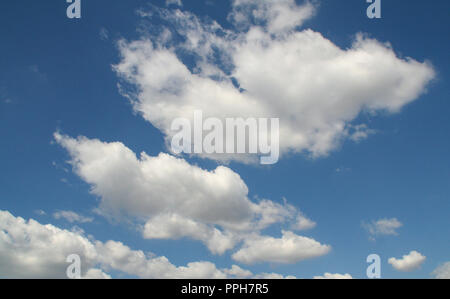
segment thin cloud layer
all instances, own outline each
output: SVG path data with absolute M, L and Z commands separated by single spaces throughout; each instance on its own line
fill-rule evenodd
M 168 143 L 175 133 L 171 129 L 171 123 L 176 118 L 185 118 L 192 121 L 195 110 L 202 110 L 204 117 L 228 118 L 275 117 L 280 118 L 280 152 L 306 153 L 314 157 L 327 155 L 347 139 L 358 142 L 375 132 L 365 124 L 353 122 L 361 113 L 368 112 L 375 114 L 381 111 L 394 113 L 418 98 L 435 75 L 433 67 L 427 63 L 397 56 L 390 45 L 358 33 L 351 48 L 341 49 L 321 34 L 310 29 L 296 30 L 304 21 L 314 15 L 314 6 L 309 3 L 299 6 L 294 0 L 264 1 L 235 0 L 229 18 L 236 30 L 225 29 L 215 21 L 204 21 L 191 13 L 178 10 L 155 9 L 152 13 L 141 13 L 145 18 L 157 18 L 164 26 L 157 35 L 147 34 L 139 40 L 119 42 L 121 61 L 113 67 L 123 82 L 121 92 L 131 100 L 135 110 L 165 134 Z M 248 163 L 250 158 L 240 155 L 224 156 L 220 155 L 200 155 L 219 161 L 235 160 Z

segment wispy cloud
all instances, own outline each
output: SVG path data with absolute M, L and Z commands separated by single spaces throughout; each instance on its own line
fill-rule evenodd
M 397 229 L 398 229 L 404 225 L 396 218 L 393 218 L 389 219 L 385 218 L 375 221 L 373 221 L 369 223 L 363 223 L 363 227 L 369 232 L 370 236 L 371 239 L 374 240 L 376 236 L 383 236 L 389 235 L 394 236 L 398 235 Z
M 69 222 L 70 223 L 88 223 L 93 221 L 93 218 L 80 215 L 72 211 L 58 211 L 54 213 L 53 216 L 56 219 L 63 219 Z
M 174 5 L 179 6 L 183 6 L 183 4 L 181 0 L 166 0 L 166 6 Z
M 109 38 L 109 32 L 106 28 L 102 27 L 99 32 L 100 39 L 104 41 L 108 40 Z
M 433 277 L 437 279 L 450 279 L 450 262 L 446 262 L 435 269 L 432 273 Z
M 43 210 L 39 209 L 40 210 L 35 210 L 34 213 L 40 216 L 45 216 L 46 214 L 47 213 Z

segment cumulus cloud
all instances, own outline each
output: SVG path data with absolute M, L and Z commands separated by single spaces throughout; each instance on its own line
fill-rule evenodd
M 112 278 L 107 272 L 112 270 L 126 274 L 132 277 L 162 279 L 193 279 L 250 278 L 271 275 L 286 278 L 278 274 L 254 274 L 249 271 L 234 265 L 229 269 L 219 269 L 213 263 L 203 261 L 189 263 L 185 266 L 175 266 L 164 256 L 158 256 L 138 250 L 134 250 L 120 242 L 112 241 L 103 242 L 97 241 L 91 237 L 87 238 L 80 232 L 73 232 L 61 229 L 50 224 L 44 225 L 32 219 L 27 221 L 22 218 L 14 216 L 6 211 L 0 211 L 0 278 L 66 278 L 66 271 L 69 264 L 65 259 L 70 255 L 76 254 L 80 256 L 81 264 L 82 278 L 91 279 L 101 279 Z
M 235 235 L 228 233 L 224 233 L 218 229 L 176 214 L 170 215 L 159 215 L 152 218 L 146 222 L 143 234 L 144 238 L 151 239 L 177 239 L 187 237 L 201 241 L 206 244 L 209 250 L 214 253 L 219 254 L 233 248 L 238 240 Z
M 398 56 L 389 44 L 379 42 L 362 34 L 357 34 L 351 47 L 343 50 L 321 34 L 310 29 L 296 30 L 303 22 L 314 14 L 315 8 L 310 2 L 299 6 L 294 0 L 264 1 L 236 0 L 233 4 L 230 19 L 237 29 L 224 29 L 216 21 L 203 21 L 191 13 L 161 9 L 143 16 L 161 19 L 166 26 L 156 35 L 146 35 L 139 40 L 131 41 L 122 40 L 119 44 L 121 59 L 114 69 L 122 81 L 122 93 L 131 99 L 135 110 L 165 134 L 168 144 L 175 133 L 171 129 L 171 123 L 176 118 L 185 118 L 193 121 L 194 110 L 201 110 L 204 117 L 228 118 L 275 117 L 280 119 L 280 149 L 282 154 L 287 152 L 306 153 L 314 157 L 327 155 L 347 139 L 359 141 L 370 136 L 374 131 L 363 123 L 354 123 L 360 113 L 369 112 L 374 115 L 378 112 L 399 112 L 401 108 L 417 99 L 425 91 L 427 85 L 435 76 L 433 67 L 428 63 Z M 203 154 L 202 157 L 218 160 L 249 161 L 248 157 L 237 155 L 228 156 Z
M 0 277 L 5 278 L 61 278 L 65 277 L 67 268 L 66 257 L 72 254 L 77 254 L 83 259 L 82 275 L 85 277 L 90 269 L 94 269 L 97 252 L 94 244 L 78 233 L 62 230 L 51 225 L 43 225 L 33 220 L 26 221 L 21 218 L 17 218 L 5 211 L 0 211 Z M 89 276 L 100 273 L 90 271 Z
M 397 259 L 393 257 L 388 259 L 388 263 L 392 265 L 396 270 L 404 272 L 409 272 L 413 271 L 417 269 L 425 262 L 426 258 L 425 256 L 424 256 L 420 253 L 416 251 L 411 251 L 408 255 L 404 255 L 401 259 Z
M 375 238 L 376 236 L 387 235 L 391 235 L 395 236 L 398 235 L 397 229 L 398 229 L 404 225 L 396 218 L 383 218 L 385 219 L 380 219 L 376 221 L 373 221 L 369 223 L 363 223 L 363 227 L 368 231 L 371 236 L 371 238 Z
M 338 274 L 326 273 L 322 276 L 314 276 L 314 279 L 352 279 L 352 276 L 349 274 Z
M 69 211 L 58 211 L 52 214 L 55 219 L 63 219 L 69 222 L 70 223 L 88 223 L 93 221 L 93 219 L 92 217 L 88 217 L 75 213 L 77 212 Z
M 433 277 L 437 279 L 450 279 L 450 262 L 446 262 L 435 269 L 432 273 Z
M 321 244 L 313 239 L 297 235 L 292 232 L 286 231 L 282 231 L 282 238 L 276 238 L 265 236 L 256 235 L 251 237 L 247 237 L 242 248 L 232 255 L 233 259 L 239 262 L 247 264 L 252 264 L 260 262 L 289 263 L 295 263 L 305 259 L 315 258 L 326 254 L 331 250 L 330 246 Z
M 179 239 L 185 237 L 201 241 L 207 246 L 212 253 L 221 254 L 233 248 L 249 235 L 253 235 L 275 223 L 290 223 L 295 229 L 308 229 L 313 227 L 315 223 L 286 201 L 278 203 L 265 199 L 254 202 L 248 198 L 248 188 L 237 173 L 222 165 L 211 171 L 205 170 L 193 165 L 182 159 L 166 154 L 161 154 L 155 157 L 142 153 L 139 158 L 128 148 L 120 142 L 108 143 L 82 137 L 75 139 L 55 132 L 55 140 L 69 152 L 75 173 L 92 186 L 91 192 L 101 198 L 99 209 L 102 214 L 115 218 L 130 217 L 144 223 L 142 230 L 143 237 L 150 239 Z M 305 257 L 315 254 L 308 252 Z M 273 245 L 277 244 L 275 239 Z M 309 239 L 313 244 L 314 240 Z

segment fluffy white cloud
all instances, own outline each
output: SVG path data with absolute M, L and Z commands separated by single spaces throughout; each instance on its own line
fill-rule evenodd
M 5 211 L 0 211 L 0 277 L 5 278 L 65 278 L 67 265 L 66 258 L 72 254 L 78 254 L 83 261 L 82 276 L 88 276 L 99 275 L 98 271 L 87 272 L 94 267 L 96 263 L 97 253 L 95 245 L 86 238 L 78 233 L 60 229 L 51 225 L 43 225 L 33 220 L 26 221 L 21 218 L 17 218 Z
M 144 238 L 151 239 L 177 239 L 187 237 L 204 242 L 212 253 L 222 253 L 233 248 L 238 240 L 235 235 L 228 233 L 224 233 L 216 228 L 203 224 L 176 214 L 170 215 L 159 215 L 152 218 L 146 222 L 143 234 Z
M 331 247 L 327 245 L 323 245 L 312 239 L 294 234 L 293 232 L 283 231 L 283 236 L 280 238 L 275 238 L 267 236 L 254 235 L 246 238 L 243 247 L 238 251 L 232 255 L 233 259 L 239 262 L 247 264 L 252 264 L 265 261 L 279 263 L 295 263 L 305 259 L 308 259 L 321 256 L 327 254 L 331 249 Z
M 226 278 L 226 274 L 222 271 L 216 268 L 215 264 L 208 262 L 194 262 L 190 263 L 186 266 L 177 267 L 171 263 L 166 257 L 154 257 L 141 251 L 132 250 L 121 242 L 109 241 L 105 243 L 96 242 L 98 253 L 98 260 L 105 269 L 111 268 L 135 276 L 142 278 L 161 279 L 195 279 L 208 278 L 217 279 Z
M 186 12 L 164 10 L 147 15 L 158 16 L 171 25 L 161 31 L 161 35 L 130 42 L 120 41 L 119 46 L 122 59 L 115 67 L 117 74 L 132 87 L 131 91 L 123 87 L 122 92 L 131 99 L 135 110 L 164 133 L 168 142 L 175 133 L 171 129 L 171 123 L 176 118 L 182 117 L 192 121 L 195 110 L 201 110 L 204 117 L 216 117 L 220 119 L 243 117 L 280 117 L 280 142 L 281 152 L 306 152 L 316 157 L 328 154 L 347 138 L 358 142 L 375 132 L 364 124 L 354 124 L 355 119 L 363 112 L 375 113 L 381 111 L 396 112 L 419 97 L 435 74 L 432 65 L 397 56 L 389 44 L 381 43 L 362 34 L 357 35 L 352 46 L 346 49 L 341 49 L 319 33 L 308 29 L 301 31 L 292 30 L 313 14 L 314 8 L 309 3 L 299 7 L 293 0 L 273 1 L 260 1 L 238 0 L 234 3 L 230 19 L 237 23 L 250 24 L 245 31 L 224 30 L 217 22 L 202 23 L 196 16 Z M 202 155 L 215 160 L 249 160 L 242 156 Z M 196 65 L 188 67 L 183 60 L 187 58 Z
M 237 174 L 227 167 L 219 167 L 213 171 L 207 171 L 189 164 L 184 160 L 165 154 L 154 157 L 141 153 L 139 160 L 135 154 L 121 143 L 105 143 L 98 140 L 91 140 L 83 137 L 75 139 L 55 133 L 55 139 L 71 154 L 74 170 L 83 180 L 92 185 L 92 193 L 102 198 L 100 208 L 108 214 L 119 217 L 124 214 L 141 217 L 148 219 L 169 212 L 206 223 L 221 224 L 226 227 L 236 227 L 247 226 L 255 207 L 247 198 L 248 190 L 246 185 Z
M 142 278 L 169 279 L 178 278 L 182 279 L 241 278 L 249 278 L 270 275 L 262 274 L 255 275 L 249 271 L 234 265 L 229 269 L 219 269 L 211 262 L 194 262 L 178 267 L 174 265 L 164 256 L 158 257 L 139 250 L 133 250 L 120 242 L 112 241 L 102 242 L 94 240 L 92 236 L 88 238 L 81 233 L 64 230 L 49 224 L 43 225 L 32 219 L 27 221 L 19 217 L 14 216 L 6 211 L 0 211 L 0 278 L 66 278 L 66 271 L 69 264 L 65 260 L 70 255 L 76 254 L 80 256 L 81 262 L 82 278 L 97 279 L 112 278 L 106 272 L 112 270 L 121 272 L 131 276 Z M 280 278 L 285 278 L 278 274 L 271 274 Z
M 58 211 L 54 213 L 53 216 L 56 219 L 64 219 L 69 222 L 72 223 L 88 223 L 93 221 L 93 218 L 91 217 L 86 217 L 78 214 L 72 211 Z
M 138 159 L 134 153 L 120 142 L 107 143 L 82 137 L 75 139 L 55 132 L 55 140 L 69 152 L 75 173 L 92 186 L 92 193 L 102 198 L 99 208 L 102 214 L 119 219 L 123 217 L 131 217 L 145 223 L 142 230 L 143 237 L 151 239 L 178 239 L 186 237 L 201 241 L 215 254 L 222 254 L 236 245 L 250 234 L 254 234 L 275 223 L 290 223 L 294 229 L 309 229 L 316 225 L 293 206 L 286 202 L 278 203 L 268 200 L 261 200 L 256 203 L 248 199 L 248 188 L 237 173 L 226 167 L 221 166 L 212 171 L 204 170 L 185 161 L 167 154 L 151 157 L 143 152 Z
M 372 239 L 376 236 L 383 235 L 394 235 L 394 236 L 398 235 L 397 230 L 398 229 L 404 225 L 396 218 L 393 218 L 389 219 L 385 218 L 375 221 L 370 222 L 372 223 L 364 223 L 363 226 L 368 231 Z
M 401 259 L 397 259 L 393 257 L 388 259 L 388 263 L 392 265 L 396 270 L 404 272 L 410 272 L 417 269 L 425 262 L 426 258 L 426 257 L 416 251 L 411 251 L 408 255 L 404 255 Z
M 432 272 L 432 275 L 437 279 L 450 279 L 450 262 L 447 262 L 441 265 Z
M 352 276 L 349 274 L 338 274 L 326 273 L 322 276 L 314 276 L 314 279 L 352 279 Z

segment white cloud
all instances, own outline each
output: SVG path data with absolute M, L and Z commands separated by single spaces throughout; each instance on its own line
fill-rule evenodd
M 416 251 L 411 251 L 408 255 L 404 255 L 401 259 L 397 259 L 393 257 L 388 259 L 388 263 L 392 265 L 396 270 L 404 272 L 410 272 L 417 269 L 425 262 L 426 258 L 426 257 Z
M 317 226 L 316 222 L 313 221 L 309 219 L 302 215 L 298 215 L 296 222 L 292 227 L 295 230 L 300 230 L 298 231 L 304 230 L 308 230 L 312 229 Z
M 270 34 L 276 34 L 285 33 L 301 25 L 308 19 L 312 17 L 315 13 L 316 8 L 307 0 L 302 6 L 297 5 L 295 0 L 268 0 L 264 1 L 252 0 L 233 0 L 233 9 L 228 18 L 231 21 L 241 29 L 247 29 L 255 24 L 262 25 Z
M 326 273 L 322 276 L 314 276 L 314 279 L 352 279 L 352 276 L 349 274 L 338 274 Z
M 98 269 L 89 269 L 86 274 L 83 278 L 86 279 L 111 279 L 111 276 L 103 272 L 102 270 Z
M 284 276 L 280 274 L 274 273 L 263 273 L 254 276 L 255 279 L 278 279 L 276 280 L 285 279 L 296 279 L 296 277 L 295 276 L 287 275 L 289 276 Z
M 141 217 L 148 219 L 169 212 L 203 222 L 223 225 L 227 227 L 235 227 L 246 226 L 251 218 L 254 206 L 247 198 L 248 188 L 238 175 L 229 168 L 220 166 L 213 171 L 207 171 L 189 164 L 184 160 L 165 154 L 161 154 L 155 157 L 142 153 L 138 159 L 132 151 L 119 142 L 109 143 L 83 138 L 73 139 L 69 137 L 55 134 L 55 139 L 71 154 L 74 170 L 83 180 L 92 185 L 92 193 L 102 198 L 100 208 L 114 216 L 119 216 L 125 214 Z
M 64 219 L 70 223 L 88 223 L 93 221 L 93 218 L 80 215 L 72 211 L 58 211 L 52 214 L 55 219 Z
M 130 98 L 136 111 L 164 133 L 168 142 L 175 133 L 171 129 L 172 120 L 180 117 L 192 120 L 195 110 L 203 110 L 203 116 L 221 118 L 280 117 L 280 142 L 281 152 L 308 153 L 315 157 L 326 155 L 338 147 L 345 138 L 358 141 L 367 137 L 374 132 L 366 124 L 353 122 L 363 112 L 396 112 L 419 97 L 435 74 L 432 66 L 412 59 L 398 57 L 390 46 L 358 33 L 352 46 L 346 49 L 341 49 L 319 33 L 309 29 L 299 31 L 291 30 L 312 15 L 312 5 L 297 6 L 293 0 L 273 1 L 255 1 L 241 0 L 235 1 L 231 19 L 244 21 L 251 25 L 244 31 L 225 30 L 214 21 L 205 23 L 189 12 L 163 10 L 149 15 L 160 18 L 171 25 L 161 31 L 161 35 L 130 42 L 120 41 L 119 46 L 122 59 L 114 68 L 124 82 L 131 84 L 133 92 L 122 86 L 122 93 Z M 239 156 L 202 155 L 210 159 L 248 161 L 248 157 Z M 249 21 L 246 8 L 243 14 L 240 9 L 249 5 L 257 8 L 250 13 L 257 15 Z M 190 68 L 183 63 L 184 55 L 194 58 L 195 67 Z M 181 35 L 183 39 L 173 38 Z
M 398 235 L 397 229 L 398 229 L 404 225 L 396 218 L 385 218 L 375 221 L 370 222 L 372 223 L 364 223 L 363 226 L 369 233 L 372 239 L 376 236 L 385 235 L 391 235 L 395 236 Z
M 226 269 L 223 271 L 227 274 L 228 278 L 243 279 L 292 279 L 296 279 L 296 277 L 291 275 L 286 276 L 276 273 L 263 273 L 255 275 L 250 271 L 243 269 L 236 265 L 233 265 L 230 269 Z
M 433 277 L 437 279 L 450 279 L 450 262 L 446 262 L 435 269 L 432 273 Z
M 0 277 L 5 278 L 61 278 L 65 277 L 67 268 L 66 257 L 72 254 L 77 254 L 82 258 L 83 264 L 82 271 L 83 277 L 88 270 L 94 268 L 96 262 L 97 252 L 94 244 L 80 234 L 60 229 L 51 225 L 43 225 L 33 220 L 26 221 L 21 218 L 17 218 L 5 211 L 0 211 Z M 93 275 L 92 271 L 89 275 Z
M 180 278 L 194 279 L 229 278 L 249 278 L 268 274 L 261 274 L 255 275 L 249 271 L 234 265 L 229 269 L 219 269 L 211 262 L 194 262 L 178 267 L 174 265 L 165 257 L 158 257 L 152 254 L 147 254 L 139 250 L 133 250 L 120 242 L 112 241 L 102 242 L 94 240 L 93 237 L 87 238 L 82 233 L 63 230 L 50 224 L 43 225 L 31 219 L 27 221 L 19 217 L 15 217 L 6 211 L 0 211 L 0 278 L 66 278 L 66 270 L 69 265 L 66 261 L 67 256 L 74 254 L 80 255 L 81 262 L 82 278 L 100 279 L 112 277 L 105 272 L 112 270 L 124 273 L 128 275 L 143 278 L 167 279 Z
M 101 198 L 99 209 L 103 215 L 115 218 L 130 217 L 144 223 L 142 233 L 144 238 L 155 239 L 179 239 L 185 237 L 203 241 L 212 253 L 221 254 L 231 249 L 250 234 L 254 234 L 275 223 L 289 223 L 296 229 L 311 229 L 315 223 L 307 218 L 297 209 L 286 202 L 278 203 L 264 199 L 256 203 L 248 199 L 248 188 L 237 173 L 226 167 L 220 166 L 211 172 L 192 165 L 185 161 L 167 154 L 161 154 L 153 158 L 142 152 L 139 159 L 132 151 L 119 142 L 107 143 L 82 137 L 74 139 L 55 132 L 55 140 L 68 151 L 72 158 L 71 162 L 75 173 L 92 186 L 91 192 Z
M 189 263 L 187 266 L 177 267 L 171 263 L 166 257 L 154 257 L 143 252 L 132 250 L 121 242 L 109 241 L 105 243 L 97 243 L 98 259 L 105 269 L 111 268 L 140 278 L 163 279 L 187 279 L 214 278 L 218 279 L 227 277 L 222 270 L 217 269 L 215 265 L 209 262 L 197 262 Z
M 176 214 L 171 215 L 159 215 L 152 218 L 146 222 L 143 234 L 144 238 L 151 239 L 177 239 L 185 237 L 189 237 L 193 239 L 201 241 L 206 244 L 211 253 L 220 254 L 234 247 L 238 240 L 232 233 L 224 233 L 216 228 L 203 224 Z
M 238 278 L 239 279 L 247 279 L 253 277 L 253 273 L 251 271 L 243 269 L 240 267 L 236 265 L 234 265 L 229 269 L 225 270 L 225 273 L 230 277 Z
M 350 126 L 349 133 L 348 132 L 350 140 L 355 142 L 359 142 L 362 140 L 366 139 L 371 135 L 376 133 L 376 131 L 372 129 L 369 129 L 366 124 L 360 124 L 362 125 Z
M 283 235 L 282 238 L 275 238 L 267 236 L 261 236 L 257 235 L 245 238 L 243 247 L 238 251 L 232 255 L 233 259 L 239 262 L 247 264 L 252 264 L 260 262 L 289 263 L 295 263 L 305 259 L 315 258 L 327 254 L 331 249 L 331 247 L 327 245 L 323 245 L 312 239 L 294 234 L 293 232 L 283 231 Z
M 166 0 L 166 6 L 174 5 L 179 6 L 183 6 L 182 1 L 180 0 Z

